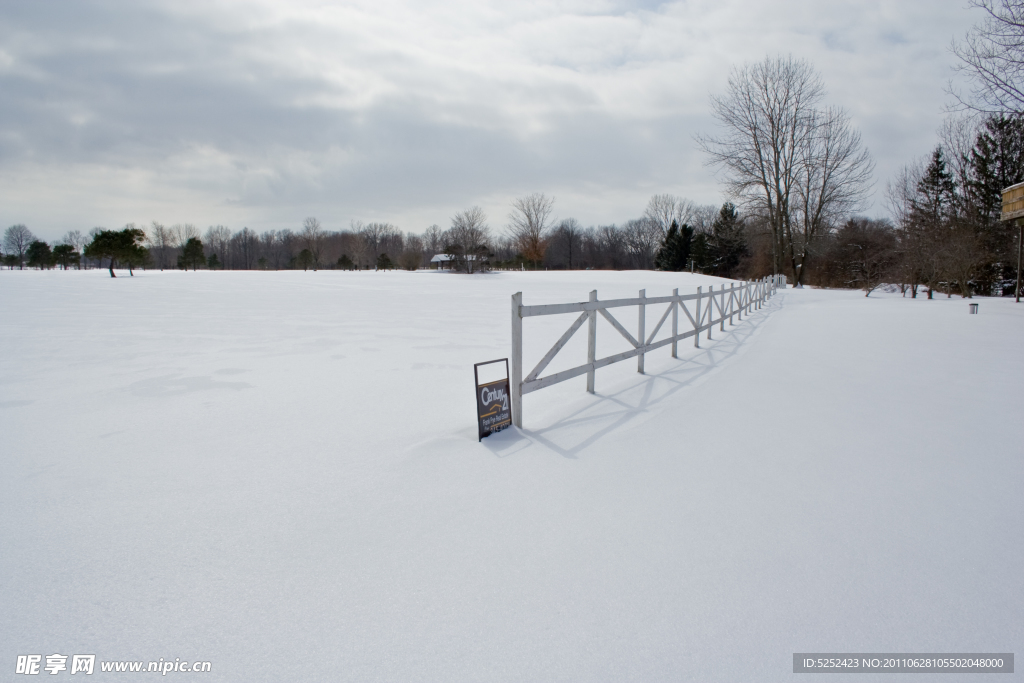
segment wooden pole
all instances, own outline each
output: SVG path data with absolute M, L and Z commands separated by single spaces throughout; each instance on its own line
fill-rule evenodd
M 518 292 L 512 295 L 511 304 L 512 337 L 511 366 L 512 420 L 515 427 L 522 428 L 523 424 L 522 411 L 522 352 L 523 348 L 522 331 L 522 317 L 521 313 L 522 299 L 522 292 Z
M 596 359 L 596 334 L 597 310 L 590 310 L 588 317 L 588 356 L 587 361 L 590 367 L 587 373 L 587 390 L 590 394 L 595 392 L 595 376 L 596 372 L 593 366 Z M 591 290 L 589 298 L 590 302 L 597 302 L 597 290 Z
M 677 341 L 676 337 L 678 336 L 678 309 L 679 301 L 677 300 L 678 296 L 678 288 L 673 289 L 674 300 L 671 305 L 672 307 L 672 333 L 671 358 L 677 358 Z
M 719 312 L 721 316 L 720 323 L 720 331 L 724 333 L 725 319 L 725 310 L 726 304 L 724 284 L 722 284 L 720 296 L 721 300 L 721 305 L 719 308 Z
M 638 355 L 638 373 L 644 374 L 644 350 L 646 338 L 645 333 L 645 290 L 639 290 L 639 296 L 640 300 L 638 318 L 638 334 L 637 341 L 639 342 Z
M 699 349 L 699 336 L 701 331 L 702 319 L 701 307 L 702 297 L 702 287 L 698 287 L 697 290 L 698 297 L 696 301 L 696 310 L 694 342 L 694 347 Z
M 1020 303 L 1021 282 L 1022 264 L 1022 255 L 1024 255 L 1024 219 L 1018 219 L 1017 222 L 1019 229 L 1018 258 L 1018 264 L 1015 297 L 1015 302 Z

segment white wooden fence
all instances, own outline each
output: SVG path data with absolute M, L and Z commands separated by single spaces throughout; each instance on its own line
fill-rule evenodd
M 724 332 L 726 319 L 733 325 L 734 316 L 741 320 L 744 314 L 763 305 L 785 282 L 784 276 L 771 276 L 758 281 L 737 283 L 715 290 L 712 286 L 705 292 L 698 286 L 696 294 L 680 295 L 675 288 L 671 296 L 646 298 L 645 290 L 640 290 L 638 298 L 598 301 L 596 290 L 591 291 L 588 302 L 527 306 L 522 304 L 522 291 L 512 295 L 512 338 L 511 365 L 512 421 L 515 426 L 522 427 L 522 397 L 526 394 L 586 374 L 588 392 L 594 393 L 596 369 L 636 356 L 638 360 L 638 373 L 644 373 L 644 354 L 671 343 L 671 356 L 677 358 L 677 342 L 693 336 L 695 347 L 699 347 L 699 334 L 706 330 L 707 338 L 711 340 L 711 328 L 717 323 Z M 523 317 L 565 314 L 579 312 L 579 316 L 524 380 L 522 359 Z M 588 327 L 588 358 L 585 364 L 543 377 L 539 375 L 585 322 Z M 596 358 L 597 314 L 605 318 L 634 348 L 600 359 Z M 629 306 L 638 306 L 638 327 L 636 338 L 610 313 L 609 309 Z M 646 335 L 646 306 L 669 304 L 651 333 Z M 656 336 L 671 315 L 671 336 L 655 342 Z M 682 333 L 678 330 L 679 310 L 683 311 L 692 328 Z M 687 306 L 687 302 L 693 306 L 693 312 Z

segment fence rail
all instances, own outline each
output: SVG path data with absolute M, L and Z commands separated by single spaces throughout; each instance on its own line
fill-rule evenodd
M 693 337 L 695 347 L 699 347 L 699 333 L 706 331 L 710 340 L 713 326 L 717 324 L 724 332 L 726 319 L 731 324 L 753 309 L 760 308 L 785 282 L 784 276 L 771 276 L 760 280 L 723 286 L 717 291 L 711 286 L 706 292 L 699 286 L 695 294 L 680 295 L 675 288 L 671 296 L 646 297 L 646 290 L 640 290 L 638 298 L 598 300 L 596 289 L 590 292 L 589 302 L 525 306 L 522 302 L 522 291 L 512 295 L 512 341 L 511 364 L 512 420 L 515 426 L 522 427 L 522 397 L 526 394 L 586 374 L 588 392 L 594 393 L 596 369 L 634 357 L 638 358 L 638 372 L 643 374 L 645 354 L 671 343 L 671 356 L 676 359 L 678 342 Z M 528 317 L 578 313 L 578 317 L 524 379 L 522 358 L 523 319 Z M 587 363 L 543 377 L 542 373 L 565 345 L 586 322 L 588 328 Z M 597 315 L 602 317 L 632 345 L 632 349 L 600 359 L 596 358 Z M 638 306 L 637 334 L 635 338 L 608 309 Z M 646 334 L 646 306 L 668 303 L 667 307 L 650 334 Z M 657 341 L 653 340 L 671 317 L 671 336 Z M 692 329 L 679 333 L 679 310 L 684 313 Z

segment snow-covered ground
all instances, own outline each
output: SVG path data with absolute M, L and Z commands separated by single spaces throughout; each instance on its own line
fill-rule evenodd
M 98 660 L 201 660 L 213 662 L 210 674 L 167 674 L 182 681 L 789 681 L 794 652 L 1020 652 L 1024 637 L 1023 450 L 1020 414 L 1024 305 L 984 298 L 975 317 L 960 298 L 928 300 L 840 291 L 786 290 L 749 318 L 671 360 L 667 346 L 647 356 L 645 377 L 631 360 L 598 371 L 596 396 L 586 394 L 583 376 L 525 397 L 525 428 L 476 442 L 472 363 L 508 355 L 510 294 L 523 290 L 525 304 L 581 301 L 596 287 L 601 298 L 692 291 L 716 278 L 649 272 L 498 273 L 470 277 L 436 273 L 258 272 L 140 273 L 111 280 L 105 272 L 1 272 L 0 284 L 0 679 L 13 679 L 17 654 L 94 653 Z M 524 323 L 527 372 L 574 318 L 528 318 Z M 584 329 L 549 368 L 553 371 L 584 362 Z M 611 327 L 599 320 L 599 356 L 626 348 Z M 156 674 L 101 674 L 92 680 L 150 678 Z M 630 328 L 637 309 L 619 309 Z

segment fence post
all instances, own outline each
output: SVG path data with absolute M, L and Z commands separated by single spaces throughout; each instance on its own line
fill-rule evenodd
M 719 307 L 719 311 L 721 316 L 720 325 L 720 331 L 724 333 L 725 317 L 726 317 L 725 310 L 725 294 L 724 283 L 721 286 L 721 291 L 720 295 L 721 299 L 721 306 Z
M 587 361 L 590 367 L 587 373 L 587 390 L 590 394 L 595 392 L 595 376 L 596 372 L 593 366 L 596 359 L 596 335 L 597 309 L 589 311 L 588 317 L 588 357 Z M 597 302 L 597 290 L 591 290 L 589 298 L 590 302 Z
M 734 325 L 734 314 L 736 310 L 736 304 L 737 304 L 735 292 L 735 283 L 731 283 L 730 288 L 730 295 L 729 299 L 730 303 L 729 308 L 730 313 L 729 318 L 729 322 L 730 326 Z
M 638 373 L 644 374 L 644 350 L 646 338 L 645 333 L 645 290 L 640 290 L 639 295 L 640 301 L 638 319 L 638 340 L 639 344 L 638 363 Z
M 702 298 L 702 287 L 698 287 L 697 290 L 698 297 L 696 301 L 696 310 L 694 342 L 694 347 L 699 349 L 699 336 L 702 324 L 701 304 Z
M 671 358 L 677 358 L 677 341 L 676 337 L 678 336 L 678 307 L 679 303 L 678 298 L 678 288 L 673 289 L 672 316 L 672 335 Z
M 512 420 L 515 427 L 522 428 L 523 424 L 522 415 L 522 353 L 523 349 L 521 308 L 522 304 L 522 292 L 518 292 L 512 295 L 511 304 L 512 337 L 511 366 Z

